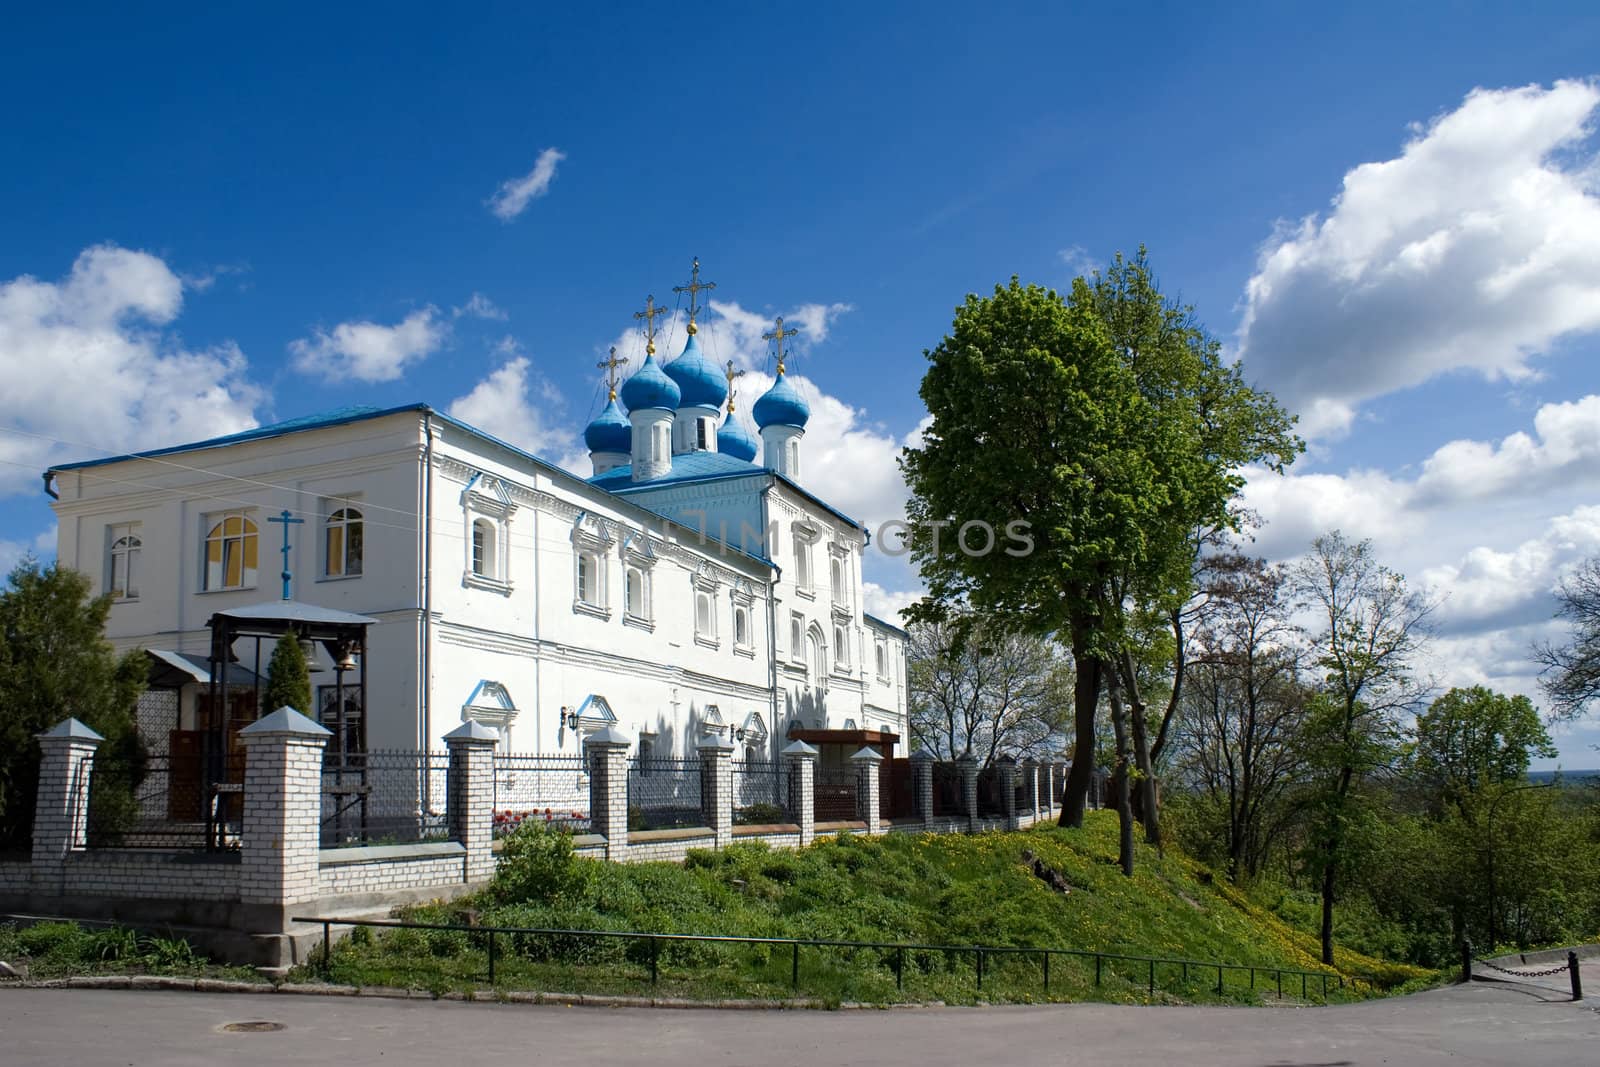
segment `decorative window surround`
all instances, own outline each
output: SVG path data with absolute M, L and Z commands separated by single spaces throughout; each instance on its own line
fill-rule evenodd
M 516 509 L 505 486 L 497 478 L 476 472 L 461 492 L 465 555 L 462 585 L 508 595 L 513 587 L 509 578 L 509 522 Z
M 654 568 L 658 559 L 648 536 L 630 531 L 624 535 L 621 549 L 624 581 L 624 605 L 623 620 L 625 624 L 649 631 L 654 630 Z
M 497 681 L 482 679 L 478 683 L 462 707 L 462 722 L 473 721 L 495 729 L 499 733 L 502 749 L 509 749 L 512 725 L 519 714 L 519 710 L 506 687 Z
M 692 576 L 692 604 L 694 635 L 696 643 L 709 648 L 720 648 L 717 603 L 720 583 L 712 572 L 703 567 Z
M 107 527 L 108 556 L 104 574 L 104 592 L 113 597 L 116 602 L 136 601 L 139 597 L 138 587 L 142 549 L 141 525 L 137 522 L 113 524 Z
M 574 547 L 573 566 L 573 612 L 609 620 L 611 616 L 609 605 L 610 579 L 610 551 L 616 539 L 601 518 L 580 511 L 574 520 L 571 538 Z

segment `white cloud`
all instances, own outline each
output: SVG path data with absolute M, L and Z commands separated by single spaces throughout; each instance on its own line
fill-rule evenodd
M 1363 401 L 1457 371 L 1474 371 L 1493 378 L 1524 380 L 1535 373 L 1530 361 L 1567 336 L 1600 328 L 1600 201 L 1593 178 L 1596 156 L 1589 142 L 1600 86 L 1590 81 L 1561 81 L 1550 87 L 1472 91 L 1458 108 L 1417 129 L 1398 157 L 1349 170 L 1327 215 L 1281 226 L 1264 248 L 1248 288 L 1238 347 L 1250 373 L 1303 416 L 1302 431 L 1314 437 L 1347 431 Z
M 452 316 L 458 318 L 465 316 L 498 321 L 504 321 L 510 316 L 486 296 L 477 292 L 473 292 L 466 304 L 452 309 Z
M 439 349 L 449 335 L 449 326 L 436 307 L 429 305 L 408 315 L 398 323 L 388 326 L 364 320 L 341 323 L 329 331 L 317 329 L 311 339 L 295 339 L 288 346 L 295 370 L 334 382 L 353 380 L 370 383 L 399 379 L 409 364 L 420 361 Z
M 864 580 L 863 589 L 866 612 L 892 624 L 901 626 L 905 624 L 900 612 L 919 600 L 923 594 L 922 590 L 895 591 L 886 589 L 875 583 Z
M 41 532 L 30 542 L 5 539 L 0 539 L 0 585 L 17 564 L 30 555 L 41 563 L 47 563 L 56 557 L 56 531 L 53 526 Z
M 567 427 L 552 424 L 548 417 L 553 394 L 548 383 L 534 371 L 529 357 L 517 355 L 506 361 L 465 395 L 453 400 L 446 409 L 448 414 L 508 443 L 582 473 L 585 467 L 573 466 L 577 459 L 575 438 Z
M 525 175 L 504 181 L 487 203 L 492 213 L 503 221 L 509 222 L 519 216 L 531 201 L 546 195 L 556 176 L 557 165 L 566 158 L 564 153 L 553 147 L 542 150 L 532 170 Z
M 1418 502 L 1465 500 L 1509 493 L 1530 494 L 1557 484 L 1572 484 L 1575 480 L 1591 483 L 1600 477 L 1600 395 L 1588 395 L 1576 401 L 1544 404 L 1534 417 L 1535 436 L 1518 431 L 1495 443 L 1470 440 L 1454 440 L 1435 451 L 1425 462 L 1417 486 Z
M 0 284 L 0 396 L 6 397 L 3 421 L 13 432 L 0 432 L 0 494 L 39 490 L 39 472 L 50 464 L 201 439 L 253 427 L 264 393 L 246 378 L 246 358 L 231 341 L 202 349 L 186 348 L 170 326 L 182 311 L 185 282 L 159 257 L 107 244 L 84 249 L 65 278 L 51 283 L 26 274 Z
M 1557 610 L 1553 594 L 1561 578 L 1586 558 L 1600 553 L 1600 506 L 1584 506 L 1549 520 L 1544 531 L 1506 551 L 1479 545 L 1465 553 L 1455 562 L 1429 567 L 1419 575 L 1423 584 L 1443 595 L 1437 614 L 1442 630 L 1473 632 L 1549 621 Z

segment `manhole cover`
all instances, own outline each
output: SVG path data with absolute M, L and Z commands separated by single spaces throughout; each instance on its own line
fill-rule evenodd
M 249 1033 L 282 1031 L 286 1028 L 284 1023 L 272 1021 L 240 1021 L 223 1024 L 219 1029 L 224 1032 L 237 1033 Z

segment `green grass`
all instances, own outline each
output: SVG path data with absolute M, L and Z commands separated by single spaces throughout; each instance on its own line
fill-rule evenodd
M 262 980 L 252 968 L 217 965 L 195 950 L 185 939 L 147 935 L 124 927 L 85 928 L 76 923 L 48 921 L 24 926 L 13 923 L 0 923 L 0 960 L 27 966 L 30 979 L 91 975 L 122 975 L 145 974 L 204 977 L 238 980 Z
M 1319 971 L 1315 940 L 1171 849 L 1164 858 L 1141 844 L 1135 877 L 1124 879 L 1116 862 L 1116 821 L 1112 813 L 1092 813 L 1081 832 L 1052 828 L 1010 833 L 827 838 L 801 851 L 772 851 L 757 843 L 738 844 L 722 852 L 694 852 L 684 864 L 617 865 L 571 857 L 569 839 L 533 826 L 509 838 L 495 884 L 471 901 L 409 909 L 402 916 L 421 922 L 458 922 L 468 910 L 480 925 L 963 945 L 1048 947 Z M 1277 1000 L 1273 975 L 1229 972 L 1218 996 L 1215 971 L 1161 964 L 1152 996 L 1147 964 L 1107 961 L 1096 986 L 1093 960 L 1052 959 L 1048 994 L 1037 956 L 989 956 L 979 991 L 972 954 L 908 951 L 901 988 L 896 987 L 894 950 L 803 948 L 798 989 L 792 985 L 789 947 L 662 943 L 657 986 L 649 985 L 649 944 L 627 940 L 517 935 L 497 938 L 496 988 L 712 998 L 815 998 L 829 1003 L 943 1000 L 951 1003 L 1080 1000 L 1261 1003 Z M 447 991 L 487 987 L 486 936 L 477 932 L 367 931 L 337 946 L 327 971 L 334 982 Z M 1340 952 L 1330 985 L 1332 1000 L 1358 998 L 1438 979 L 1434 972 Z M 1070 880 L 1070 895 L 1050 890 L 1020 859 L 1029 848 Z M 1284 977 L 1285 999 L 1300 1000 L 1300 978 Z M 1307 1000 L 1320 1001 L 1320 981 L 1310 980 Z

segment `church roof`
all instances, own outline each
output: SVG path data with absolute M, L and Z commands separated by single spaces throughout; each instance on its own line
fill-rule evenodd
M 675 410 L 679 405 L 681 393 L 678 385 L 664 373 L 651 353 L 640 369 L 623 384 L 621 391 L 621 399 L 630 412 L 656 408 Z
M 615 398 L 610 398 L 601 412 L 586 428 L 584 434 L 585 443 L 591 452 L 627 453 L 631 451 L 631 424 L 618 406 Z
M 810 415 L 809 404 L 785 375 L 780 373 L 775 383 L 753 406 L 752 413 L 757 426 L 763 428 L 774 425 L 805 427 Z
M 718 452 L 698 451 L 673 456 L 668 474 L 647 481 L 632 482 L 631 465 L 620 466 L 588 480 L 590 484 L 619 496 L 628 496 L 644 491 L 678 485 L 704 483 L 758 475 L 767 475 L 830 514 L 859 529 L 867 529 L 862 523 L 835 508 L 791 479 L 765 467 Z
M 703 354 L 696 334 L 691 333 L 683 351 L 679 357 L 666 365 L 664 371 L 680 388 L 679 408 L 693 406 L 720 408 L 727 398 L 727 384 L 723 374 Z
M 729 455 L 734 458 L 754 462 L 758 451 L 759 443 L 750 431 L 730 413 L 724 420 L 717 433 L 717 449 L 719 454 Z

